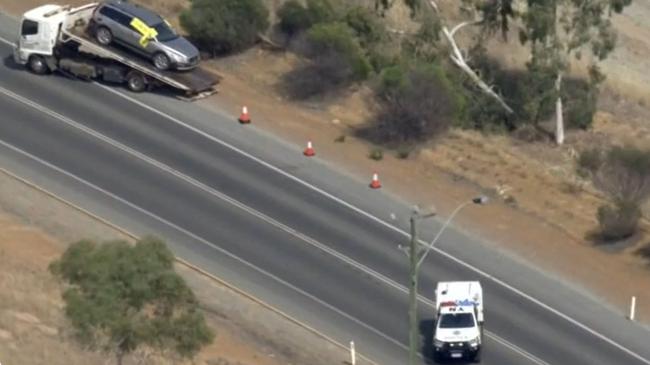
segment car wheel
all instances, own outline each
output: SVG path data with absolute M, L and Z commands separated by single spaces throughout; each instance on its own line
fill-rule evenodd
M 112 42 L 113 38 L 111 31 L 107 28 L 103 26 L 99 26 L 101 27 L 98 27 L 95 33 L 95 37 L 97 41 L 100 45 L 107 46 Z
M 47 64 L 45 60 L 42 56 L 36 55 L 32 55 L 29 59 L 28 65 L 30 70 L 34 73 L 37 74 L 41 75 L 46 73 L 49 69 Z
M 163 53 L 156 53 L 153 58 L 153 63 L 156 68 L 163 71 L 169 69 L 171 63 L 169 57 Z
M 136 71 L 132 71 L 127 74 L 126 78 L 127 84 L 128 89 L 134 92 L 141 92 L 145 90 L 147 85 L 146 79 L 144 75 Z

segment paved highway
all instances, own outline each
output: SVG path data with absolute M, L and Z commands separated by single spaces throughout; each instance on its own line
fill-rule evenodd
M 52 76 L 38 77 L 19 68 L 10 61 L 11 46 L 0 40 L 0 140 L 0 165 L 138 234 L 154 233 L 168 239 L 176 253 L 267 301 L 343 343 L 354 339 L 359 350 L 372 360 L 388 365 L 405 363 L 407 342 L 407 259 L 395 246 L 406 241 L 403 231 L 408 213 L 408 204 L 385 193 L 367 190 L 365 183 L 331 169 L 324 161 L 301 159 L 299 149 L 251 126 L 241 127 L 229 116 L 201 105 L 185 103 L 156 94 L 128 95 L 119 89 Z M 548 364 L 621 365 L 650 364 L 650 333 L 580 291 L 535 270 L 501 252 L 494 251 L 477 239 L 451 228 L 440 244 L 441 250 L 429 256 L 422 269 L 420 315 L 425 329 L 432 314 L 430 299 L 436 280 L 481 279 L 486 297 L 487 333 L 483 363 L 490 365 L 513 364 Z M 0 37 L 11 40 L 16 22 L 0 14 Z M 422 234 L 430 239 L 440 225 L 433 223 Z M 395 222 L 387 219 L 391 212 L 399 216 Z

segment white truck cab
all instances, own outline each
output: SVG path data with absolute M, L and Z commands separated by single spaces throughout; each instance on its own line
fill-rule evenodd
M 65 6 L 50 4 L 40 6 L 30 10 L 23 14 L 20 24 L 18 39 L 14 52 L 14 59 L 17 64 L 26 65 L 34 72 L 39 74 L 44 73 L 48 70 L 47 61 L 53 57 L 61 35 L 62 27 L 66 26 L 65 23 L 73 22 L 80 18 L 70 15 L 84 16 L 97 5 L 93 3 L 81 7 L 72 9 L 70 6 Z
M 438 361 L 449 358 L 466 358 L 476 362 L 480 362 L 482 342 L 483 308 L 483 298 L 481 284 L 477 281 L 469 281 L 465 282 L 438 282 L 436 290 L 436 323 L 434 337 L 434 359 Z

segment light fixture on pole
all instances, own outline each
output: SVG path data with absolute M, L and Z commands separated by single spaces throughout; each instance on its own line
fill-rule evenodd
M 436 212 L 421 213 L 417 204 L 414 208 L 410 218 L 410 245 L 408 254 L 410 262 L 409 310 L 409 365 L 416 365 L 418 341 L 417 297 L 419 269 L 429 252 L 435 245 L 440 238 L 442 234 L 453 219 L 463 208 L 470 204 L 484 205 L 488 202 L 487 196 L 479 196 L 461 204 L 456 208 L 445 222 L 431 242 L 424 249 L 418 245 L 419 241 L 417 237 L 417 221 L 429 218 L 435 216 Z M 401 244 L 398 248 L 402 249 Z

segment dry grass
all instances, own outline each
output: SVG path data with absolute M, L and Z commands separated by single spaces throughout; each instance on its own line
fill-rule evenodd
M 63 313 L 64 304 L 61 298 L 61 286 L 47 270 L 49 263 L 60 255 L 63 246 L 39 231 L 28 227 L 8 216 L 0 214 L 0 353 L 3 361 L 18 365 L 29 364 L 68 365 L 113 364 L 115 360 L 110 354 L 95 352 L 80 348 L 70 336 L 70 330 Z M 279 365 L 279 361 L 267 357 L 237 324 L 228 320 L 215 311 L 208 313 L 206 317 L 209 325 L 217 330 L 217 340 L 200 353 L 193 364 L 201 365 L 210 364 L 244 364 Z M 171 365 L 190 364 L 191 362 L 174 361 L 149 353 L 139 352 L 125 360 L 124 365 Z
M 1 217 L 0 222 L 1 231 L 0 240 L 0 331 L 4 337 L 0 343 L 0 351 L 5 361 L 9 361 L 13 364 L 23 364 L 82 365 L 91 363 L 98 364 L 103 363 L 104 356 L 79 349 L 71 341 L 60 341 L 64 335 L 64 321 L 62 309 L 63 304 L 60 298 L 60 287 L 47 272 L 47 264 L 57 253 L 49 239 L 37 231 L 18 224 L 6 217 Z

